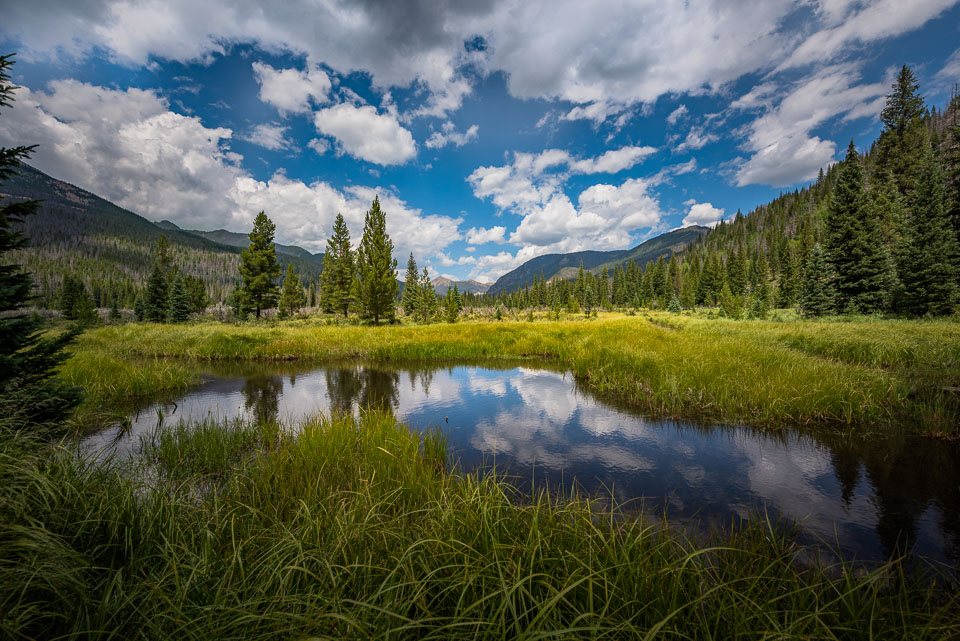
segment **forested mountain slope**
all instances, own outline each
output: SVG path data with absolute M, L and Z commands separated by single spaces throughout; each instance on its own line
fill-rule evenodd
M 161 234 L 169 239 L 175 265 L 184 273 L 203 279 L 212 301 L 224 300 L 238 276 L 240 247 L 220 243 L 178 228 L 164 228 L 85 190 L 53 178 L 30 166 L 23 164 L 19 175 L 3 183 L 0 199 L 40 199 L 44 201 L 38 214 L 27 218 L 24 227 L 31 246 L 10 253 L 6 260 L 24 265 L 35 276 L 40 306 L 55 306 L 64 276 L 77 276 L 84 281 L 98 306 L 107 306 L 115 296 L 121 306 L 131 307 L 150 270 L 154 246 Z M 318 279 L 323 261 L 301 250 L 310 257 L 296 257 L 278 251 L 280 263 L 292 262 L 304 280 Z
M 706 227 L 692 226 L 666 233 L 646 241 L 631 249 L 607 251 L 584 251 L 561 254 L 548 254 L 531 259 L 512 271 L 502 276 L 489 288 L 488 293 L 492 295 L 508 292 L 532 283 L 535 277 L 541 277 L 548 281 L 554 278 L 574 278 L 581 264 L 585 270 L 598 274 L 605 265 L 610 271 L 615 267 L 633 261 L 643 264 L 658 257 L 681 249 L 707 231 Z

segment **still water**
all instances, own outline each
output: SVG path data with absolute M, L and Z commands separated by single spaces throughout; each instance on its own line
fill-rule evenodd
M 582 490 L 642 504 L 642 508 L 690 523 L 725 524 L 765 512 L 799 523 L 803 542 L 815 543 L 862 560 L 882 560 L 899 550 L 960 566 L 960 447 L 889 430 L 869 437 L 839 437 L 827 429 L 766 432 L 744 427 L 649 419 L 624 407 L 601 401 L 576 384 L 570 374 L 549 366 L 461 365 L 289 364 L 205 365 L 206 382 L 180 395 L 151 400 L 131 409 L 132 430 L 105 429 L 86 438 L 81 447 L 98 454 L 130 454 L 157 425 L 161 411 L 166 424 L 186 419 L 268 416 L 291 422 L 313 412 L 375 406 L 391 410 L 397 418 L 418 429 L 441 428 L 448 436 L 452 456 L 465 472 L 495 466 L 529 487 L 530 483 L 569 488 L 574 479 Z

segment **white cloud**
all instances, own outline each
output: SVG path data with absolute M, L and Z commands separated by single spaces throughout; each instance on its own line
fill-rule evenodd
M 656 152 L 656 148 L 649 146 L 640 147 L 634 146 L 627 146 L 619 149 L 609 150 L 597 158 L 579 160 L 570 163 L 570 168 L 573 173 L 587 174 L 606 173 L 614 174 L 634 166 L 647 156 Z
M 313 150 L 319 155 L 325 155 L 330 149 L 330 142 L 326 139 L 320 138 L 311 139 L 307 144 L 307 147 Z
M 306 70 L 290 69 L 276 69 L 269 65 L 254 61 L 252 66 L 255 77 L 260 86 L 259 96 L 261 100 L 276 107 L 280 112 L 305 113 L 311 109 L 310 98 L 318 105 L 328 101 L 328 94 L 331 87 L 331 82 L 325 71 L 310 64 Z
M 786 186 L 814 178 L 820 169 L 834 161 L 837 144 L 811 135 L 812 129 L 836 117 L 842 117 L 847 120 L 879 114 L 888 87 L 884 83 L 858 84 L 860 73 L 856 65 L 842 64 L 821 69 L 799 82 L 774 106 L 768 107 L 765 112 L 749 125 L 747 138 L 743 148 L 753 154 L 739 169 L 736 175 L 737 185 L 766 184 L 774 186 Z
M 697 203 L 693 200 L 688 200 L 684 204 L 689 205 L 690 209 L 685 217 L 681 222 L 681 227 L 685 227 L 693 225 L 709 226 L 712 227 L 719 223 L 724 217 L 724 209 L 714 207 L 710 202 L 702 203 Z
M 266 12 L 259 0 L 99 0 L 57 4 L 49 10 L 38 10 L 37 3 L 15 3 L 4 9 L 3 34 L 9 41 L 22 43 L 25 57 L 75 55 L 104 51 L 120 64 L 145 65 L 155 59 L 207 62 L 236 43 L 252 44 L 269 53 L 292 53 L 341 73 L 367 72 L 375 88 L 412 87 L 425 89 L 425 100 L 407 115 L 444 117 L 459 107 L 472 90 L 472 78 L 501 71 L 514 97 L 570 101 L 566 117 L 623 121 L 637 104 L 651 105 L 662 95 L 712 93 L 745 74 L 833 59 L 853 46 L 911 31 L 942 12 L 957 0 L 820 0 L 812 11 L 800 11 L 794 0 L 703 0 L 683 3 L 642 0 L 555 1 L 497 0 L 439 4 L 425 0 L 396 3 L 349 3 L 291 0 Z M 311 91 L 322 93 L 323 79 L 314 82 L 312 71 L 289 70 L 290 87 L 263 95 L 286 111 L 302 111 Z M 481 37 L 486 47 L 468 49 L 463 43 Z
M 287 138 L 285 134 L 288 128 L 275 123 L 271 124 L 257 124 L 248 134 L 242 137 L 242 139 L 257 145 L 273 151 L 278 151 L 292 147 L 292 141 Z
M 668 124 L 673 125 L 677 123 L 679 119 L 685 116 L 689 111 L 686 105 L 682 104 L 679 106 L 667 116 L 666 121 Z
M 822 3 L 821 8 L 834 26 L 815 32 L 796 48 L 780 66 L 781 70 L 834 59 L 841 51 L 852 44 L 865 43 L 902 34 L 914 30 L 955 4 L 957 0 L 879 0 L 863 3 L 864 7 L 855 13 L 846 15 L 851 3 L 842 1 Z
M 504 236 L 507 229 L 503 226 L 495 226 L 488 228 L 472 228 L 466 232 L 466 239 L 469 244 L 482 244 L 490 242 L 500 243 L 504 242 Z
M 320 133 L 335 138 L 341 150 L 357 158 L 385 166 L 404 163 L 416 156 L 416 146 L 410 131 L 401 126 L 394 116 L 387 114 L 381 114 L 373 107 L 368 105 L 359 107 L 349 104 L 344 103 L 319 110 L 314 114 L 314 124 Z
M 429 148 L 440 148 L 452 143 L 458 148 L 470 142 L 477 140 L 479 127 L 475 124 L 470 126 L 465 132 L 456 132 L 454 124 L 450 121 L 445 121 L 442 126 L 440 132 L 433 132 L 429 138 L 425 141 L 425 146 Z
M 937 79 L 944 82 L 956 82 L 960 81 L 960 48 L 958 48 L 950 57 L 936 75 Z
M 689 131 L 687 136 L 683 142 L 676 147 L 677 152 L 700 149 L 709 144 L 719 139 L 717 135 L 710 133 L 705 133 L 703 127 L 694 127 Z
M 308 184 L 278 172 L 265 182 L 252 179 L 239 164 L 243 157 L 229 150 L 231 129 L 205 127 L 199 119 L 170 112 L 168 103 L 152 91 L 133 89 L 121 91 L 73 81 L 54 81 L 46 93 L 20 88 L 14 108 L 4 113 L 0 144 L 38 143 L 38 148 L 30 163 L 57 178 L 68 181 L 153 220 L 166 219 L 191 228 L 248 230 L 256 211 L 265 210 L 277 225 L 277 242 L 300 245 L 312 251 L 322 251 L 337 212 L 343 212 L 355 240 L 361 235 L 364 213 L 377 193 L 387 216 L 387 226 L 400 257 L 413 250 L 418 256 L 429 257 L 459 238 L 459 218 L 426 213 L 406 203 L 391 189 L 355 185 L 341 190 L 323 181 Z

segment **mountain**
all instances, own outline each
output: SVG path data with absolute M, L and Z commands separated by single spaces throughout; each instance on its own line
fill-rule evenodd
M 219 229 L 213 231 L 189 230 L 181 228 L 171 221 L 164 220 L 154 223 L 162 229 L 172 231 L 183 231 L 223 245 L 245 249 L 250 243 L 248 234 Z M 283 245 L 275 242 L 276 252 L 309 261 L 317 261 L 322 267 L 323 253 L 312 254 L 308 251 L 298 246 Z
M 223 300 L 237 278 L 241 249 L 179 228 L 171 224 L 159 225 L 85 190 L 54 178 L 28 165 L 23 165 L 18 175 L 0 184 L 0 200 L 43 199 L 39 214 L 27 218 L 22 226 L 30 244 L 27 248 L 11 252 L 6 261 L 23 264 L 35 276 L 41 305 L 55 305 L 64 275 L 73 274 L 82 278 L 90 289 L 97 303 L 105 307 L 116 296 L 121 306 L 131 306 L 151 267 L 152 250 L 161 234 L 169 239 L 175 262 L 185 273 L 200 277 L 207 283 L 208 293 L 213 300 Z M 301 249 L 307 257 L 280 252 L 277 259 L 285 266 L 290 261 L 305 280 L 318 278 L 323 262 Z
M 444 277 L 438 276 L 431 281 L 437 294 L 442 296 L 446 294 L 447 290 L 456 285 L 460 293 L 486 293 L 492 284 L 490 283 L 485 283 L 473 280 L 461 281 L 455 281 Z
M 581 261 L 585 270 L 598 274 L 605 265 L 611 273 L 616 266 L 626 264 L 632 261 L 642 265 L 661 256 L 666 256 L 681 249 L 707 232 L 710 228 L 699 226 L 692 226 L 671 231 L 646 241 L 631 249 L 607 251 L 583 251 L 564 254 L 548 254 L 531 259 L 512 271 L 500 277 L 486 292 L 492 295 L 509 292 L 533 283 L 534 277 L 542 274 L 548 281 L 554 278 L 572 278 L 576 277 Z

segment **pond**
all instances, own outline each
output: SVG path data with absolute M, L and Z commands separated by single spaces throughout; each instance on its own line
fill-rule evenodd
M 846 559 L 884 560 L 899 550 L 952 565 L 960 565 L 960 449 L 956 445 L 918 437 L 893 429 L 863 437 L 840 437 L 831 429 L 766 431 L 745 427 L 646 418 L 628 408 L 600 400 L 576 384 L 569 372 L 545 364 L 388 365 L 367 363 L 307 364 L 203 364 L 206 382 L 184 393 L 145 401 L 130 410 L 132 429 L 109 428 L 88 436 L 81 445 L 88 453 L 128 455 L 137 449 L 140 435 L 149 434 L 161 420 L 269 416 L 288 421 L 319 411 L 382 407 L 416 429 L 441 428 L 448 437 L 452 456 L 465 472 L 495 466 L 528 489 L 533 484 L 569 488 L 575 480 L 581 490 L 643 505 L 643 509 L 688 523 L 728 525 L 740 518 L 757 518 L 762 512 L 799 523 L 801 541 L 840 551 Z

